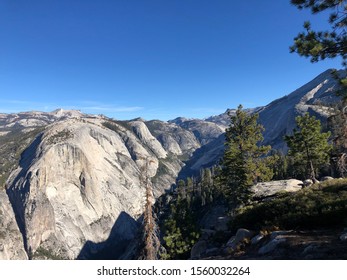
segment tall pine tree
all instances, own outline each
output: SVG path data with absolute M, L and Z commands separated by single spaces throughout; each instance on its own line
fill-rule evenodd
M 286 135 L 285 140 L 289 148 L 288 156 L 293 157 L 294 161 L 299 167 L 303 165 L 305 172 L 303 175 L 313 180 L 316 180 L 317 174 L 317 170 L 324 165 L 329 164 L 329 153 L 332 147 L 328 142 L 330 136 L 330 132 L 324 133 L 321 132 L 321 122 L 307 113 L 303 116 L 298 116 L 296 119 L 297 128 L 294 129 L 292 135 Z
M 273 175 L 271 169 L 267 167 L 262 159 L 262 157 L 270 151 L 271 146 L 257 146 L 263 139 L 262 133 L 264 129 L 263 126 L 257 123 L 258 114 L 248 115 L 243 109 L 242 105 L 239 105 L 235 115 L 229 114 L 230 120 L 230 125 L 226 130 L 226 138 L 224 155 L 222 161 L 222 178 L 223 182 L 226 187 L 226 195 L 230 198 L 233 208 L 237 207 L 247 202 L 250 197 L 250 187 L 257 182 L 271 179 Z
M 325 31 L 315 31 L 311 29 L 311 25 L 308 21 L 304 23 L 305 31 L 298 34 L 294 39 L 294 45 L 290 47 L 291 52 L 297 52 L 300 56 L 310 57 L 312 62 L 316 62 L 328 58 L 334 58 L 338 56 L 342 57 L 343 64 L 346 68 L 347 58 L 347 0 L 291 0 L 291 3 L 301 9 L 308 8 L 314 14 L 328 10 L 332 11 L 330 12 L 329 22 L 331 26 L 331 30 Z

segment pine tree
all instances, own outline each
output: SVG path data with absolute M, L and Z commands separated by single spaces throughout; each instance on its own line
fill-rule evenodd
M 303 116 L 298 116 L 296 119 L 297 128 L 294 129 L 292 135 L 286 135 L 285 140 L 289 148 L 288 156 L 293 157 L 295 163 L 299 166 L 303 166 L 306 174 L 303 174 L 316 181 L 317 169 L 329 163 L 329 153 L 332 147 L 328 142 L 330 136 L 330 132 L 324 133 L 321 132 L 321 122 L 307 113 Z
M 315 31 L 311 29 L 311 25 L 308 21 L 304 23 L 304 27 L 305 31 L 298 34 L 294 39 L 294 44 L 290 48 L 290 52 L 295 52 L 302 56 L 311 58 L 311 62 L 317 62 L 329 58 L 341 57 L 344 68 L 347 69 L 347 0 L 291 0 L 291 3 L 301 9 L 310 9 L 313 14 L 315 14 L 326 11 L 331 11 L 329 21 L 331 29 L 327 31 Z M 331 128 L 333 134 L 336 151 L 335 162 L 340 174 L 343 175 L 347 173 L 347 152 L 347 143 L 346 139 L 347 131 L 347 114 L 347 81 L 346 74 L 334 72 L 335 77 L 340 83 L 340 87 L 336 92 L 337 96 L 342 96 L 342 104 L 341 108 L 335 111 L 334 115 L 329 119 L 334 123 Z
M 183 180 L 180 180 L 178 185 L 177 196 L 172 199 L 170 203 L 170 212 L 164 223 L 164 235 L 163 239 L 165 242 L 166 253 L 161 258 L 168 259 L 185 259 L 189 258 L 190 253 L 192 246 L 196 243 L 200 236 L 199 229 L 197 225 L 197 213 L 194 206 L 193 199 L 193 192 L 185 192 L 185 197 L 182 197 L 180 187 L 184 188 L 188 185 L 194 184 L 192 179 L 187 180 L 187 184 L 185 184 Z
M 187 190 L 186 185 L 184 180 L 179 180 L 177 183 L 177 189 L 178 195 L 178 199 L 183 200 L 181 199 L 186 199 L 187 195 Z
M 332 154 L 333 172 L 338 176 L 345 177 L 347 173 L 347 125 L 346 127 L 347 121 L 347 112 L 344 108 L 347 102 L 342 102 L 334 108 L 336 113 L 328 118 L 328 126 L 332 132 L 332 142 L 334 145 Z
M 291 0 L 291 3 L 301 9 L 305 8 L 310 9 L 313 14 L 328 10 L 332 11 L 329 18 L 329 22 L 331 26 L 331 31 L 315 31 L 311 29 L 311 25 L 308 21 L 304 23 L 305 31 L 298 34 L 294 39 L 294 45 L 290 47 L 291 52 L 297 52 L 300 56 L 310 57 L 312 62 L 316 62 L 328 58 L 334 58 L 338 56 L 342 58 L 344 67 L 346 67 L 347 57 L 347 0 Z
M 227 189 L 226 195 L 230 198 L 233 208 L 247 202 L 250 197 L 250 187 L 257 182 L 271 179 L 272 175 L 272 171 L 264 163 L 262 157 L 268 153 L 270 149 L 270 146 L 257 146 L 263 139 L 262 133 L 264 129 L 261 125 L 257 123 L 258 114 L 249 115 L 244 111 L 242 109 L 242 105 L 239 105 L 235 115 L 229 114 L 230 120 L 230 125 L 226 130 L 226 138 L 224 155 L 222 161 L 222 180 Z
M 201 172 L 200 176 L 202 192 L 202 206 L 206 206 L 205 205 L 213 202 L 213 193 L 215 192 L 213 184 L 213 180 L 211 170 L 207 168 L 206 169 L 202 169 Z
M 269 156 L 265 158 L 266 165 L 273 170 L 273 174 L 274 174 L 272 179 L 277 180 L 283 180 L 288 178 L 288 164 L 287 157 L 280 151 L 272 150 Z

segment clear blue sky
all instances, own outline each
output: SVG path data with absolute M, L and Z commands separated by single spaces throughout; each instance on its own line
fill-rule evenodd
M 234 108 L 241 104 L 248 108 L 267 104 L 273 100 L 289 93 L 329 68 L 342 68 L 339 59 L 311 64 L 309 60 L 289 53 L 289 47 L 305 20 L 311 20 L 314 29 L 328 29 L 326 16 L 312 16 L 309 11 L 301 11 L 290 5 L 289 0 L 254 0 L 242 1 L 220 0 L 0 0 L 0 113 L 36 110 L 51 111 L 57 108 L 80 109 L 84 112 L 102 114 L 119 119 L 130 119 L 140 116 L 146 119 L 159 119 L 166 120 L 181 116 L 201 118 L 224 112 L 228 108 Z

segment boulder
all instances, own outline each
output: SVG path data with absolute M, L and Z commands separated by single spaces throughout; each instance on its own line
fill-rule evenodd
M 263 234 L 259 234 L 257 235 L 251 239 L 251 245 L 255 245 L 259 243 L 264 237 L 264 236 Z
M 345 233 L 341 235 L 340 238 L 341 241 L 347 241 L 347 233 Z
M 328 176 L 324 176 L 326 177 L 323 177 L 319 180 L 322 182 L 330 180 L 333 180 L 335 178 Z
M 304 180 L 303 185 L 304 183 L 304 187 L 308 187 L 312 185 L 313 185 L 313 180 L 309 179 L 305 179 L 307 180 Z
M 273 240 L 277 238 L 282 237 L 289 234 L 293 233 L 293 231 L 276 231 L 272 232 L 270 236 L 271 240 Z
M 259 249 L 258 253 L 261 255 L 267 254 L 272 252 L 281 244 L 287 241 L 286 240 L 285 238 L 277 238 L 272 240 L 271 241 Z
M 254 198 L 264 198 L 272 196 L 280 192 L 295 192 L 301 190 L 303 185 L 303 182 L 299 180 L 293 179 L 288 180 L 273 181 L 267 182 L 262 182 L 255 185 L 251 188 L 253 195 Z
M 302 254 L 303 255 L 306 257 L 304 258 L 308 257 L 309 259 L 312 254 L 313 256 L 316 249 L 317 251 L 318 246 L 315 244 L 310 244 L 306 247 L 305 248 Z
M 213 248 L 207 249 L 206 252 L 206 256 L 214 256 L 219 254 L 220 253 L 220 249 L 215 247 Z
M 234 250 L 236 249 L 238 244 L 245 239 L 250 239 L 255 236 L 255 233 L 252 231 L 246 230 L 248 229 L 241 229 L 243 228 L 239 229 L 238 230 L 235 236 L 230 239 L 229 239 L 226 246 Z
M 207 242 L 203 240 L 200 240 L 194 245 L 191 251 L 191 259 L 197 259 L 201 257 L 201 255 L 205 253 L 207 249 Z
M 207 240 L 217 232 L 215 230 L 205 229 L 201 229 L 201 238 L 199 239 L 203 240 Z
M 229 228 L 228 224 L 230 221 L 231 220 L 230 217 L 227 216 L 217 217 L 217 222 L 215 227 L 216 231 L 227 231 Z
M 228 224 L 231 218 L 226 215 L 228 209 L 225 206 L 219 205 L 213 207 L 208 211 L 204 215 L 200 220 L 199 224 L 201 228 L 206 229 L 212 229 L 218 231 L 227 231 L 228 229 Z

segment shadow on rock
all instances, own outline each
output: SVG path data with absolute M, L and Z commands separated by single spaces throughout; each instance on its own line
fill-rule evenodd
M 128 214 L 125 212 L 121 212 L 115 223 L 107 240 L 103 242 L 99 243 L 95 243 L 91 241 L 87 241 L 83 247 L 77 259 L 84 260 L 104 260 L 127 259 L 132 259 L 136 257 L 137 247 L 137 242 L 133 242 L 137 236 L 139 228 L 139 223 Z
M 30 191 L 30 179 L 32 175 L 31 173 L 27 174 L 29 169 L 36 157 L 37 150 L 42 140 L 43 135 L 41 132 L 30 145 L 22 154 L 19 162 L 20 172 L 16 176 L 11 185 L 7 187 L 6 192 L 8 196 L 14 212 L 17 224 L 23 237 L 24 245 L 26 251 L 28 252 L 27 240 L 26 240 L 25 217 L 25 207 L 27 195 Z

